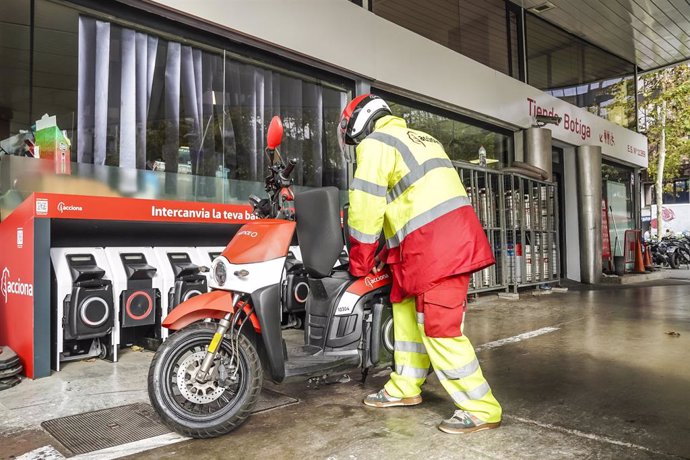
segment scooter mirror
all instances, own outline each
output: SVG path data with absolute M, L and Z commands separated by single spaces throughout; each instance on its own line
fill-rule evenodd
M 272 150 L 279 146 L 281 142 L 284 132 L 281 120 L 279 116 L 274 116 L 271 121 L 268 129 L 267 136 L 267 148 Z

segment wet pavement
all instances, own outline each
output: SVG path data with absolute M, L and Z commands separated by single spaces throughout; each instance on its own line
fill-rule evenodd
M 454 411 L 452 404 L 433 374 L 424 386 L 424 404 L 411 408 L 372 409 L 361 405 L 362 396 L 379 389 L 386 379 L 387 370 L 378 371 L 361 385 L 356 369 L 351 374 L 352 382 L 309 388 L 303 380 L 270 387 L 300 399 L 300 403 L 251 416 L 244 425 L 230 435 L 210 440 L 190 440 L 137 454 L 131 458 L 159 459 L 176 455 L 196 458 L 279 458 L 365 459 L 410 458 L 627 458 L 637 459 L 690 458 L 690 281 L 666 280 L 650 284 L 587 288 L 573 285 L 569 292 L 533 297 L 527 292 L 520 301 L 499 300 L 488 295 L 471 305 L 465 332 L 479 351 L 481 365 L 494 393 L 504 407 L 504 422 L 501 429 L 455 437 L 440 432 L 435 426 Z M 130 353 L 117 366 L 75 362 L 62 373 L 72 379 L 83 373 L 94 380 L 87 384 L 57 376 L 34 382 L 24 382 L 11 394 L 0 392 L 0 451 L 0 459 L 52 443 L 50 437 L 36 425 L 42 411 L 51 416 L 92 409 L 147 400 L 143 385 L 148 353 Z M 107 387 L 113 392 L 99 398 L 93 394 Z M 70 400 L 61 400 L 67 392 L 75 392 Z M 62 384 L 61 395 L 50 395 Z M 97 377 L 106 369 L 111 369 L 107 377 Z M 130 383 L 129 388 L 119 388 L 124 380 Z M 541 330 L 534 338 L 525 333 Z M 523 334 L 523 339 L 504 340 Z M 108 384 L 98 388 L 104 378 Z

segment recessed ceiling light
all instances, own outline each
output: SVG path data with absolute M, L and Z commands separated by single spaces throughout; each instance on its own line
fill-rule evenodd
M 536 14 L 540 14 L 555 8 L 555 5 L 548 1 L 540 5 L 529 8 L 528 11 L 532 12 Z

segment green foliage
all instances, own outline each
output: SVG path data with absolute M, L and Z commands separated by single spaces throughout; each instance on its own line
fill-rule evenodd
M 624 127 L 634 130 L 635 116 L 635 110 L 634 97 L 635 93 L 634 84 L 634 78 L 626 78 L 610 87 L 614 102 L 607 110 L 607 119 Z
M 678 177 L 682 174 L 683 165 L 687 165 L 690 161 L 690 65 L 684 64 L 678 66 L 661 70 L 647 74 L 641 77 L 640 86 L 640 131 L 647 135 L 649 142 L 649 177 L 656 177 L 658 165 L 658 152 L 662 129 L 666 131 L 666 156 L 663 174 L 665 181 Z M 666 114 L 665 127 L 661 121 L 662 103 L 666 101 Z

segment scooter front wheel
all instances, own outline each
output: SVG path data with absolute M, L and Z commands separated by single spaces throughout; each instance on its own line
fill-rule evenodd
M 161 346 L 156 353 L 150 366 L 148 380 L 148 390 L 150 401 L 165 424 L 178 433 L 195 438 L 209 438 L 226 434 L 241 425 L 250 414 L 259 396 L 262 387 L 263 371 L 257 351 L 248 339 L 241 334 L 235 345 L 228 337 L 223 340 L 206 380 L 200 382 L 195 378 L 216 330 L 215 323 L 195 323 L 171 335 Z

